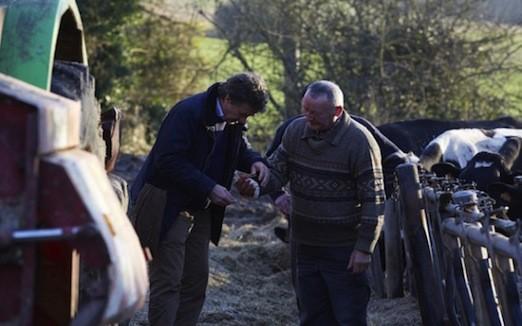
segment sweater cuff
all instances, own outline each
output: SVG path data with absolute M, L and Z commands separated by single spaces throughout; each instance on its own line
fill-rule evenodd
M 376 217 L 371 218 L 362 216 L 362 222 L 359 228 L 358 238 L 355 245 L 355 249 L 365 253 L 372 254 L 374 250 L 381 232 L 382 227 L 383 223 L 383 216 L 381 215 Z
M 354 249 L 368 254 L 373 254 L 377 241 L 377 239 L 368 239 L 359 237 L 357 241 L 356 242 Z

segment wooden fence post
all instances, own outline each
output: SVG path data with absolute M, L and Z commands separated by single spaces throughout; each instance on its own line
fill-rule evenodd
M 398 210 L 399 208 L 397 199 L 392 198 L 386 200 L 385 208 L 384 229 L 385 259 L 385 284 L 386 294 L 388 298 L 404 297 L 403 284 L 404 262 L 402 244 L 400 232 L 400 216 Z
M 442 291 L 441 282 L 435 277 L 432 255 L 437 254 L 432 251 L 430 246 L 425 212 L 423 208 L 423 199 L 416 165 L 410 164 L 401 164 L 396 170 L 398 176 L 399 182 L 401 201 L 406 217 L 406 221 L 404 226 L 405 232 L 405 240 L 410 243 L 409 247 L 414 271 L 415 284 L 417 292 L 417 296 L 424 325 L 443 325 L 447 322 L 444 315 L 444 302 L 442 298 Z

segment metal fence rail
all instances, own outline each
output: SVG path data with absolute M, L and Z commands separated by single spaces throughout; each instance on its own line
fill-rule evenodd
M 417 166 L 410 164 L 400 165 L 396 170 L 399 183 L 397 198 L 401 213 L 394 216 L 394 223 L 402 225 L 403 240 L 409 266 L 408 272 L 413 281 L 414 292 L 419 303 L 423 325 L 522 325 L 522 314 L 517 286 L 517 279 L 522 270 L 522 246 L 520 242 L 520 225 L 507 219 L 505 208 L 493 209 L 494 200 L 485 193 L 478 191 L 471 185 L 425 173 L 419 174 Z M 388 254 L 387 250 L 386 261 L 403 254 L 397 252 Z M 386 275 L 398 273 L 396 269 L 386 271 Z

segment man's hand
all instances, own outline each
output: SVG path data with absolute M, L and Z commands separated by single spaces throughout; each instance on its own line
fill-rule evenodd
M 251 174 L 257 176 L 260 183 L 262 187 L 266 186 L 269 180 L 270 172 L 269 168 L 262 162 L 258 161 L 258 162 L 253 163 L 251 167 Z
M 256 195 L 256 189 L 259 196 L 259 186 L 258 186 L 256 181 L 252 179 L 250 175 L 241 173 L 240 174 L 239 172 L 237 182 L 236 180 L 235 185 L 241 195 L 247 197 L 255 197 Z
M 276 198 L 274 202 L 277 207 L 286 215 L 290 215 L 291 209 L 291 199 L 290 195 L 286 192 L 283 193 L 283 194 Z
M 224 187 L 218 184 L 216 184 L 212 190 L 209 196 L 209 200 L 216 205 L 225 207 L 226 206 L 235 202 L 235 199 L 229 191 Z
M 358 250 L 353 250 L 352 254 L 351 255 L 347 269 L 353 273 L 361 273 L 367 270 L 368 266 L 370 265 L 371 259 L 371 255 L 360 251 Z

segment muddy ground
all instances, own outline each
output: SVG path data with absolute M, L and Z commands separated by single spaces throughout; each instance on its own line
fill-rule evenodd
M 289 248 L 274 236 L 273 227 L 286 224 L 283 217 L 266 198 L 254 201 L 241 198 L 238 203 L 227 208 L 223 236 L 218 247 L 211 245 L 210 254 L 210 276 L 207 297 L 198 325 L 298 325 L 296 304 L 290 280 Z M 395 299 L 379 299 L 372 296 L 369 307 L 368 316 L 369 325 L 420 325 L 421 321 L 417 305 L 411 297 Z M 118 164 L 116 173 L 131 181 L 144 158 L 123 155 Z M 138 311 L 132 320 L 131 325 L 148 325 L 147 316 L 147 306 Z

